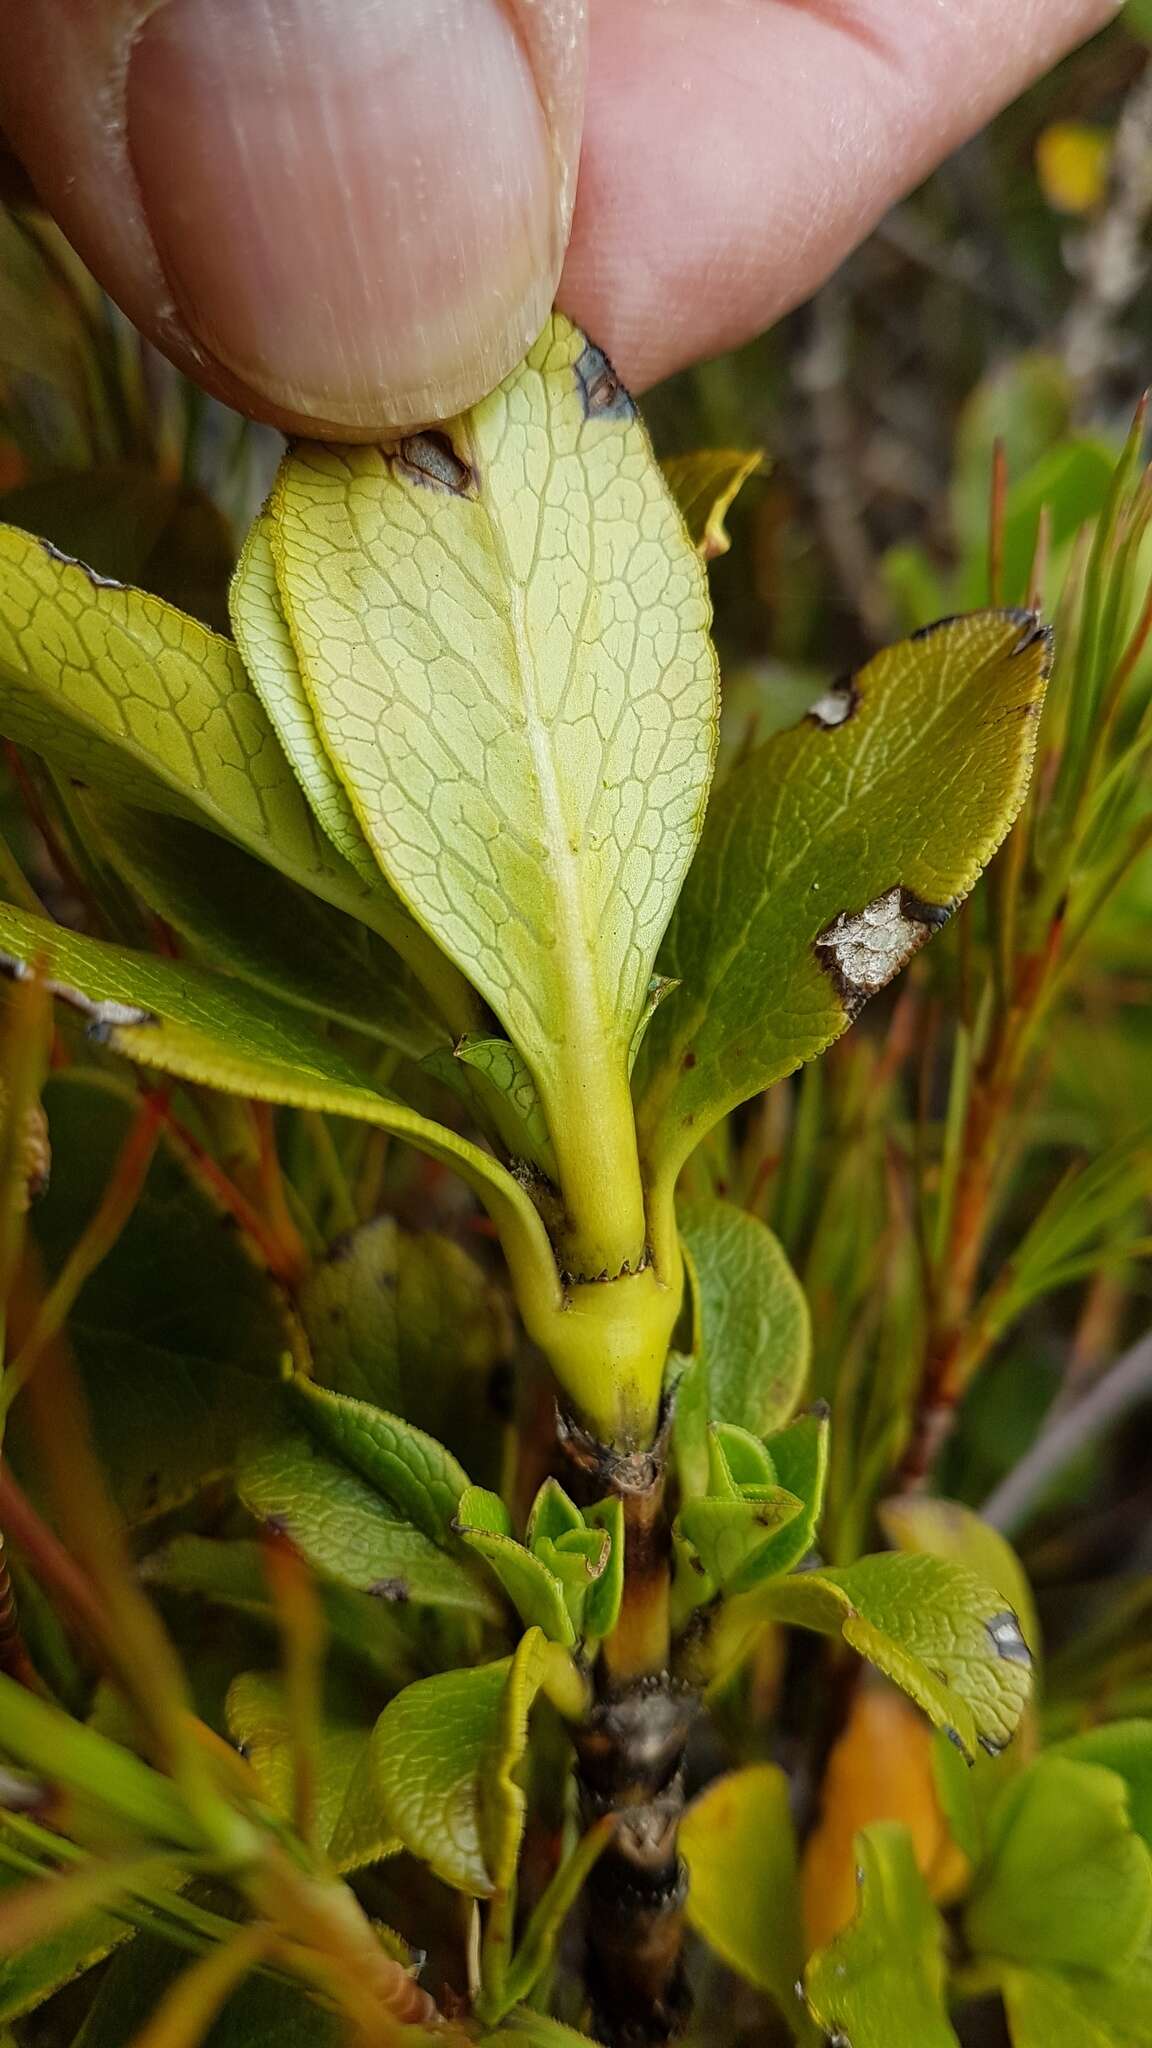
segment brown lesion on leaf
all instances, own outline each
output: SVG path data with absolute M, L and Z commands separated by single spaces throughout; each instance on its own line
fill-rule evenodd
M 854 1018 L 866 1002 L 896 975 L 950 916 L 952 907 L 930 904 L 898 884 L 856 911 L 843 911 L 822 930 L 813 944 L 817 960 L 832 982 L 850 1018 Z
M 586 418 L 608 418 L 630 421 L 635 415 L 635 406 L 606 355 L 589 341 L 574 365 L 575 374 Z
M 447 492 L 462 497 L 474 497 L 478 493 L 474 469 L 459 454 L 448 434 L 440 430 L 428 430 L 402 439 L 391 458 L 396 469 L 423 487 Z
M 836 680 L 829 688 L 808 710 L 806 717 L 822 729 L 834 729 L 848 722 L 855 714 L 860 705 L 861 693 L 854 676 L 850 674 Z
M 105 576 L 97 572 L 88 564 L 64 551 L 47 539 L 38 536 L 38 543 L 45 554 L 54 561 L 64 566 L 78 568 L 95 589 L 125 590 L 128 586 L 118 579 Z

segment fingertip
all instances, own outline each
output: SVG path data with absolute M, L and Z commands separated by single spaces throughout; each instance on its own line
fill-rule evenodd
M 52 209 L 114 298 L 184 368 L 231 403 L 292 430 L 368 439 L 461 409 L 501 379 L 542 326 L 556 288 L 569 222 L 584 81 L 583 0 L 551 0 L 510 11 L 498 0 L 457 8 L 429 0 L 142 0 L 27 0 L 18 26 L 4 25 L 6 85 L 15 138 Z

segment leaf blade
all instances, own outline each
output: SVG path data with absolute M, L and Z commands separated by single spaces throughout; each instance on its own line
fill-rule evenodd
M 1047 668 L 1047 639 L 1031 614 L 989 613 L 946 622 L 879 655 L 838 693 L 830 693 L 799 726 L 773 737 L 730 777 L 715 800 L 660 957 L 660 970 L 681 983 L 655 1013 L 638 1062 L 639 1124 L 652 1172 L 664 1187 L 720 1115 L 822 1051 L 852 1020 L 864 998 L 890 978 L 971 887 L 1016 815 L 1027 784 Z M 925 806 L 925 783 L 936 786 L 937 802 Z

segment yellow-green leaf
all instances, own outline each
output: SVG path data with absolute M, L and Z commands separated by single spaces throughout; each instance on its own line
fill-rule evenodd
M 1152 2048 L 1152 1955 L 1148 1955 L 1120 1980 L 1104 1978 L 1088 1971 L 1050 1971 L 1015 1968 L 1004 1971 L 1001 1984 L 1014 2048 Z
M 957 1502 L 920 1495 L 889 1499 L 878 1511 L 886 1539 L 905 1553 L 926 1553 L 958 1563 L 998 1591 L 1018 1619 L 1025 1642 L 1035 1661 L 1041 1650 L 1040 1630 L 1031 1589 L 1024 1568 L 1005 1538 L 970 1509 Z
M 549 1314 L 561 1299 L 551 1248 L 538 1214 L 522 1188 L 488 1153 L 370 1086 L 335 1049 L 311 1033 L 299 1014 L 260 992 L 195 969 L 80 936 L 12 906 L 0 905 L 0 954 L 24 967 L 43 961 L 56 994 L 88 1016 L 101 1041 L 134 1062 L 226 1092 L 353 1117 L 396 1133 L 458 1171 L 484 1201 L 500 1232 L 507 1255 Z
M 381 872 L 359 824 L 349 796 L 324 751 L 279 597 L 267 514 L 259 516 L 248 533 L 228 595 L 234 635 L 254 687 L 312 809 L 328 838 L 354 869 L 374 888 L 382 881 Z
M 136 803 L 208 825 L 342 907 L 367 915 L 370 893 L 319 833 L 234 645 L 159 599 L 101 578 L 16 528 L 0 528 L 0 731 L 77 777 Z
M 706 562 L 726 553 L 731 543 L 725 523 L 726 516 L 741 487 L 757 472 L 763 459 L 761 450 L 709 449 L 665 459 L 662 465 L 666 480 L 679 507 L 695 547 Z
M 397 1852 L 400 1843 L 384 1823 L 383 1810 L 373 1792 L 368 1769 L 368 1750 L 373 1722 L 358 1711 L 352 1688 L 330 1681 L 326 1689 L 322 1730 L 314 1762 L 315 1838 L 339 1870 L 356 1869 Z M 294 1812 L 296 1767 L 291 1723 L 283 1680 L 278 1674 L 252 1671 L 240 1673 L 228 1689 L 226 1711 L 229 1733 L 248 1758 L 267 1801 L 290 1821 Z
M 840 1636 L 909 1694 L 937 1726 L 947 1728 L 969 1756 L 980 1746 L 996 1752 L 1009 1742 L 1031 1691 L 1031 1660 L 1015 1614 L 1004 1606 L 1003 1596 L 961 1567 L 934 1557 L 881 1553 L 840 1569 L 807 1572 L 773 1580 L 731 1604 L 722 1625 L 737 1645 L 768 1619 Z
M 667 1193 L 681 1164 L 721 1115 L 822 1051 L 949 916 L 1005 836 L 1026 790 L 1048 663 L 1048 638 L 1029 613 L 999 612 L 948 620 L 881 653 L 855 676 L 821 698 L 800 725 L 771 739 L 733 773 L 716 798 L 660 957 L 661 971 L 681 981 L 651 1021 L 637 1068 L 641 1134 L 655 1174 Z
M 860 1832 L 856 1839 L 859 1902 L 853 1923 L 810 1960 L 804 1983 L 811 2011 L 830 2039 L 841 2039 L 855 2048 L 958 2048 L 957 2037 L 948 2020 L 944 2000 L 945 1973 L 943 1928 L 917 1868 L 910 1836 L 902 1826 L 881 1822 Z
M 605 1211 L 603 1237 L 619 1261 L 639 1253 L 642 1229 L 607 1163 L 627 1106 L 627 1058 L 659 943 L 699 834 L 714 750 L 716 683 L 705 578 L 632 406 L 603 357 L 559 314 L 497 392 L 438 432 L 407 437 L 392 451 L 300 445 L 286 458 L 270 509 L 278 589 L 326 753 L 338 769 L 369 842 L 395 889 L 492 1006 L 534 1073 L 564 1174 L 584 1174 Z
M 1026 1966 L 1088 1969 L 1108 1977 L 1121 1975 L 1147 1951 L 1152 1934 L 1152 1852 L 1131 1825 L 1127 1788 L 1121 1778 L 1103 1765 L 1045 1756 L 1007 1786 L 990 1817 L 987 1851 L 965 1914 L 966 1941 L 977 1958 L 998 1958 Z
M 688 1808 L 680 1830 L 680 1848 L 689 1869 L 688 1920 L 731 1968 L 774 1998 L 795 2039 L 807 2043 L 817 2038 L 795 1990 L 804 1963 L 795 1839 L 788 1782 L 784 1772 L 772 1764 L 755 1764 L 716 1779 Z

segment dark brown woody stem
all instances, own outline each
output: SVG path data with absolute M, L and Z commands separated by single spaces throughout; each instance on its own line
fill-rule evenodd
M 668 1417 L 654 1445 L 644 1452 L 619 1453 L 561 1417 L 558 1428 L 566 1484 L 582 1505 L 611 1496 L 622 1501 L 625 1531 L 625 1588 L 619 1625 L 605 1643 L 597 1673 L 597 1701 L 575 1738 L 582 1803 L 587 1824 L 611 1813 L 617 1821 L 615 1834 L 590 1875 L 586 1891 L 586 1980 L 595 2011 L 595 2032 L 613 2048 L 642 2048 L 676 2038 L 689 2015 L 682 1954 L 685 1875 L 678 1851 L 678 1831 L 684 1803 L 683 1756 L 698 1703 L 696 1693 L 668 1674 L 669 1528 L 664 1504 Z

